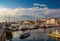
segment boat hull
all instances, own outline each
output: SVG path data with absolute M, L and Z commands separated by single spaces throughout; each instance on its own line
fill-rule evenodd
M 60 34 L 49 34 L 49 37 L 60 39 Z

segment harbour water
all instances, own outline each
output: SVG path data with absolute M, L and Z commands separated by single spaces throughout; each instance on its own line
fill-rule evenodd
M 29 30 L 24 32 L 20 31 L 18 31 L 12 32 L 13 36 L 12 41 L 60 41 L 60 39 L 53 38 L 49 37 L 49 35 L 48 34 L 52 31 L 56 29 L 56 27 L 52 27 L 54 28 L 48 28 L 44 30 L 45 29 L 39 29 L 41 28 L 33 30 Z M 19 38 L 22 33 L 26 33 L 25 32 L 29 32 L 31 33 L 31 36 L 27 37 L 29 38 L 21 39 Z M 60 31 L 60 28 L 59 29 Z M 7 40 L 6 39 L 6 41 L 7 41 Z

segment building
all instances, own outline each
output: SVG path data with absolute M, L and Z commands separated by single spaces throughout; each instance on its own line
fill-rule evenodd
M 53 24 L 54 25 L 58 24 L 59 20 L 58 18 L 48 18 L 50 19 L 46 19 L 46 23 L 49 24 Z
M 41 24 L 46 25 L 47 23 L 46 22 L 46 18 L 43 18 L 39 21 L 41 21 Z
M 34 23 L 37 24 L 41 24 L 41 20 L 34 20 Z

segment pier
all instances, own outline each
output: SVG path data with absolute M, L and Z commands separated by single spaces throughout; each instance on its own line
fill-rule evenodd
M 5 41 L 6 37 L 6 34 L 4 29 L 0 29 L 0 41 Z

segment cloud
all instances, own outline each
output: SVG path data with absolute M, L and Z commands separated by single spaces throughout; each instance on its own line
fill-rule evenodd
M 33 7 L 33 8 L 14 8 L 13 10 L 12 8 L 0 8 L 0 19 L 3 19 L 3 20 L 8 20 L 8 17 L 10 16 L 10 19 L 13 20 L 14 19 L 14 16 L 16 17 L 16 19 L 18 18 L 19 19 L 20 17 L 22 17 L 22 16 L 29 16 L 30 17 L 31 16 L 30 20 L 32 17 L 35 17 L 36 18 L 44 17 L 39 15 L 39 11 L 40 9 L 38 9 L 37 7 Z M 39 16 L 39 17 L 38 17 Z M 18 17 L 19 17 L 19 18 Z M 27 17 L 26 18 L 27 18 Z M 29 18 L 28 19 L 29 19 Z
M 46 5 L 44 4 L 39 5 L 42 6 L 46 7 Z
M 17 20 L 21 21 L 19 20 L 24 20 L 33 19 L 31 20 L 36 19 L 38 19 L 48 17 L 60 17 L 60 9 L 50 9 L 44 4 L 38 4 L 34 3 L 34 7 L 35 6 L 37 7 L 27 8 L 21 8 L 19 7 L 11 9 L 13 8 L 0 8 L 0 19 L 3 20 L 8 20 L 10 14 L 10 20 L 14 21 L 12 20 L 14 20 L 14 15 L 16 19 Z M 38 6 L 43 6 L 45 8 L 40 7 Z
M 32 4 L 35 6 L 40 6 L 40 4 L 36 3 Z
M 44 4 L 34 3 L 33 5 L 37 7 L 43 8 L 48 7 Z
M 60 9 L 49 9 L 48 13 L 49 11 L 49 16 L 52 17 L 56 17 L 56 18 L 60 17 Z

